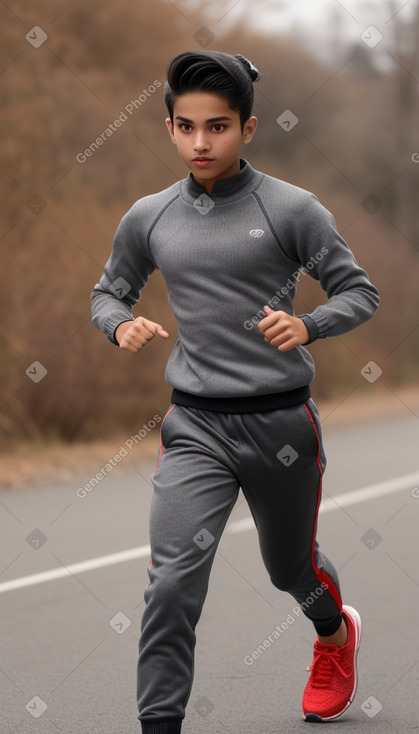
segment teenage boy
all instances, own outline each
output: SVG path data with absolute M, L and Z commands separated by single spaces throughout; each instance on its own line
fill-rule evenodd
M 253 85 L 259 71 L 245 57 L 206 50 L 181 53 L 170 63 L 164 95 L 169 114 L 166 128 L 190 174 L 164 191 L 138 200 L 121 220 L 105 270 L 92 295 L 93 322 L 116 345 L 134 354 L 156 336 L 170 337 L 162 325 L 143 317 L 133 318 L 132 309 L 153 270 L 162 270 L 179 333 L 166 367 L 165 379 L 172 388 L 171 404 L 162 421 L 150 521 L 151 556 L 139 648 L 138 675 L 138 705 L 143 734 L 179 734 L 192 685 L 196 627 L 207 591 L 209 576 L 217 545 L 241 487 L 255 521 L 263 560 L 274 586 L 292 594 L 317 631 L 311 673 L 303 697 L 303 717 L 308 721 L 326 721 L 340 716 L 354 699 L 357 683 L 356 661 L 362 626 L 357 610 L 342 604 L 338 576 L 332 564 L 320 551 L 315 536 L 325 462 L 318 412 L 309 392 L 315 365 L 305 346 L 317 339 L 343 334 L 371 318 L 378 307 L 378 293 L 336 229 L 333 218 L 312 193 L 259 172 L 240 156 L 241 145 L 251 143 L 258 121 L 252 114 Z M 294 316 L 293 300 L 301 266 L 319 281 L 329 300 L 309 314 Z

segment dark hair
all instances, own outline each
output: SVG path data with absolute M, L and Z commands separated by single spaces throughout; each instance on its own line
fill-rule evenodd
M 227 99 L 230 108 L 239 112 L 242 130 L 247 119 L 251 116 L 254 96 L 253 81 L 259 80 L 259 73 L 256 67 L 246 58 L 240 54 L 232 55 L 220 51 L 204 50 L 184 52 L 175 57 L 169 65 L 167 72 L 167 80 L 164 87 L 164 97 L 170 118 L 173 124 L 173 111 L 176 98 L 181 95 L 190 92 L 198 91 L 216 94 Z

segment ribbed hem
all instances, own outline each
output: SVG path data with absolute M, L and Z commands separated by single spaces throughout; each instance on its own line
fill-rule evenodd
M 181 734 L 182 719 L 169 719 L 152 720 L 141 720 L 142 734 Z
M 272 411 L 283 408 L 293 407 L 308 401 L 312 397 L 309 385 L 292 390 L 280 393 L 276 393 L 260 395 L 253 395 L 246 397 L 216 398 L 205 397 L 191 394 L 175 388 L 172 393 L 171 402 L 174 404 L 205 410 L 227 413 L 233 413 L 237 414 Z

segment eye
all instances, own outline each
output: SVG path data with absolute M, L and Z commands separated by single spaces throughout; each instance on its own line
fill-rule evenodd
M 179 126 L 180 129 L 185 132 L 189 132 L 192 129 L 190 124 L 188 123 L 181 123 Z
M 213 125 L 213 130 L 216 132 L 220 132 L 226 128 L 226 126 L 220 123 L 217 123 Z

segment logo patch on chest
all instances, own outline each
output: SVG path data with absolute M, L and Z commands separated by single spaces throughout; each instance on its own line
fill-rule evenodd
M 251 229 L 249 233 L 252 237 L 257 238 L 259 238 L 263 236 L 264 232 L 264 230 L 260 229 Z

